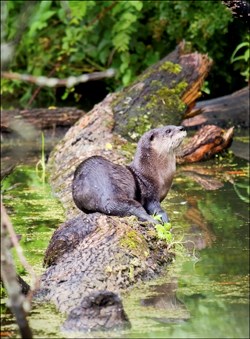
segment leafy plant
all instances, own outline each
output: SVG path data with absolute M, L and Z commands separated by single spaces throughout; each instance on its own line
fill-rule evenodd
M 246 41 L 243 42 L 238 45 L 234 51 L 231 57 L 231 63 L 234 63 L 240 61 L 244 61 L 240 63 L 240 67 L 245 69 L 241 72 L 242 77 L 243 76 L 244 76 L 246 81 L 249 81 L 250 65 L 249 67 L 250 48 L 250 39 L 248 34 Z M 240 53 L 238 53 L 240 51 L 244 54 L 237 55 Z
M 167 249 L 170 252 L 172 252 L 176 255 L 181 255 L 185 257 L 190 255 L 184 245 L 187 243 L 193 243 L 193 250 L 191 255 L 193 259 L 197 261 L 198 259 L 195 254 L 195 247 L 194 243 L 190 240 L 185 241 L 184 239 L 183 241 L 184 235 L 182 234 L 178 240 L 175 235 L 171 233 L 172 227 L 171 223 L 162 223 L 162 219 L 160 215 L 154 215 L 153 218 L 161 223 L 155 225 L 155 230 L 156 228 L 158 238 L 165 241 L 168 244 Z M 173 252 L 172 249 L 172 248 L 174 248 Z
M 156 228 L 158 238 L 164 240 L 168 243 L 172 241 L 172 233 L 170 232 L 171 228 L 172 228 L 171 223 L 160 223 L 155 225 L 155 230 Z M 154 215 L 153 218 L 158 221 L 161 222 L 162 220 L 160 215 Z
M 58 78 L 66 78 L 72 75 L 77 76 L 87 72 L 102 71 L 110 67 L 116 69 L 116 77 L 105 81 L 110 91 L 114 91 L 132 82 L 138 74 L 170 52 L 183 38 L 195 50 L 209 54 L 215 61 L 214 67 L 216 74 L 223 74 L 226 82 L 230 83 L 231 79 L 224 58 L 227 43 L 225 36 L 232 18 L 230 13 L 220 1 L 98 1 L 44 1 L 30 2 L 22 1 L 6 1 L 8 14 L 4 23 L 4 35 L 6 42 L 12 42 L 22 30 L 21 39 L 17 45 L 9 67 L 11 71 L 39 76 L 54 76 Z M 4 99 L 3 104 L 26 107 L 31 105 L 35 106 L 54 105 L 58 97 L 59 91 L 54 88 L 42 88 L 37 96 L 33 95 L 38 86 L 22 82 L 3 79 L 1 89 L 1 93 Z M 25 17 L 26 12 L 23 8 L 33 2 L 32 14 Z M 64 94 L 60 92 L 61 96 L 65 99 L 68 93 Z M 21 28 L 25 20 L 25 30 Z M 209 88 L 215 87 L 209 84 Z

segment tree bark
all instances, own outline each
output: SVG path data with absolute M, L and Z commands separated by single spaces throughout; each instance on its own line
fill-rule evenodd
M 228 148 L 232 142 L 233 132 L 233 127 L 227 130 L 223 130 L 219 127 L 214 125 L 208 125 L 202 127 L 194 136 L 194 137 L 190 139 L 188 143 L 183 146 L 180 150 L 177 159 L 178 164 L 185 163 L 189 163 L 196 162 L 209 159 L 214 155 Z

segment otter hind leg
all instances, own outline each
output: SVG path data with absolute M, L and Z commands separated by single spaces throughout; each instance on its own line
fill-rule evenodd
M 153 223 L 157 222 L 150 216 L 139 202 L 132 199 L 128 199 L 124 200 L 122 199 L 118 199 L 116 200 L 108 203 L 106 206 L 108 213 L 108 214 L 120 216 L 128 216 L 133 215 L 137 216 L 140 221 L 147 221 Z

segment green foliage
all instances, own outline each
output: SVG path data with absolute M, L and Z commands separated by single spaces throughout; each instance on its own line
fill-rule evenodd
M 242 69 L 241 75 L 245 77 L 245 81 L 249 82 L 249 75 L 250 71 L 249 62 L 250 49 L 250 45 L 249 41 L 250 41 L 249 35 L 248 35 L 245 41 L 239 44 L 234 51 L 231 57 L 231 63 L 233 63 L 237 62 L 239 68 Z M 242 54 L 238 55 L 239 53 L 237 52 L 241 51 Z M 242 49 L 245 50 L 244 53 L 243 53 Z M 240 60 L 240 64 L 239 62 Z
M 164 240 L 168 243 L 171 242 L 172 238 L 172 233 L 170 232 L 171 226 L 170 224 L 166 223 L 162 224 L 157 224 L 155 227 L 157 231 L 158 237 L 163 240 Z
M 163 223 L 159 224 L 161 223 L 155 225 L 155 230 L 156 228 L 158 238 L 164 240 L 168 243 L 170 243 L 172 240 L 173 239 L 171 231 L 170 231 L 172 227 L 171 224 L 172 223 Z M 161 216 L 159 215 L 153 215 L 154 219 L 160 222 L 162 222 Z
M 185 248 L 185 244 L 189 243 L 193 243 L 191 240 L 186 240 L 188 241 L 183 240 L 184 236 L 183 229 L 181 233 L 181 234 L 178 235 L 178 233 L 173 234 L 172 231 L 173 229 L 171 223 L 162 223 L 162 220 L 160 215 L 154 215 L 153 218 L 161 223 L 155 225 L 155 228 L 157 233 L 157 237 L 162 240 L 166 242 L 168 245 L 168 249 L 169 253 L 171 252 L 178 256 L 181 256 L 186 257 L 190 255 L 192 256 L 192 259 L 197 260 L 197 258 L 195 254 L 195 248 L 194 244 L 193 245 L 193 252 L 191 253 L 188 252 L 187 248 Z M 177 228 L 179 227 L 175 227 L 175 231 Z
M 10 66 L 11 71 L 22 73 L 27 73 L 37 76 L 41 75 L 65 78 L 71 75 L 79 75 L 83 73 L 103 70 L 109 67 L 116 69 L 116 77 L 107 81 L 110 90 L 115 90 L 132 82 L 138 74 L 167 54 L 184 38 L 194 49 L 208 54 L 214 59 L 219 71 L 226 75 L 224 56 L 224 50 L 227 43 L 224 38 L 232 18 L 231 14 L 220 1 L 65 1 L 43 1 L 33 2 L 32 16 L 26 17 L 27 28 L 23 33 Z M 19 106 L 26 106 L 37 86 L 19 81 L 3 80 L 1 92 L 8 106 L 15 104 Z M 28 6 L 29 2 L 23 1 L 7 1 L 8 13 L 5 36 L 7 41 L 12 41 L 20 30 L 21 15 L 25 15 L 24 6 Z M 42 88 L 32 105 L 55 105 L 57 91 L 52 88 Z M 229 76 L 226 80 L 231 81 Z

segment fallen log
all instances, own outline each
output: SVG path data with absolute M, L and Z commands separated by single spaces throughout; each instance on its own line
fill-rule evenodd
M 114 132 L 127 138 L 136 139 L 146 131 L 159 125 L 179 125 L 186 111 L 188 111 L 194 106 L 196 99 L 200 97 L 202 84 L 212 65 L 212 60 L 208 56 L 197 53 L 187 53 L 185 50 L 185 44 L 181 43 L 175 50 L 156 64 L 147 69 L 139 76 L 135 82 L 120 92 L 112 103 L 112 108 L 114 115 Z
M 61 312 L 68 313 L 80 304 L 82 297 L 95 290 L 108 290 L 117 293 L 127 290 L 138 282 L 155 277 L 159 273 L 164 265 L 171 261 L 173 255 L 168 253 L 166 242 L 161 241 L 157 238 L 155 228 L 151 225 L 143 225 L 137 222 L 135 217 L 122 218 L 104 215 L 97 213 L 86 215 L 82 212 L 63 224 L 56 230 L 51 239 L 45 255 L 44 262 L 48 267 L 41 279 L 41 289 L 39 293 L 43 300 L 52 301 Z
M 232 126 L 245 128 L 249 128 L 249 87 L 246 87 L 229 95 L 213 99 L 197 102 L 193 109 L 185 115 L 183 120 L 182 125 L 186 127 L 194 127 L 198 128 L 201 126 L 214 124 L 223 128 L 227 128 Z
M 45 147 L 44 151 L 48 154 L 59 140 L 64 136 L 66 132 L 85 112 L 76 108 L 69 107 L 61 108 L 52 107 L 54 108 L 39 108 L 27 110 L 21 110 L 17 109 L 13 110 L 1 110 L 1 123 L 0 123 L 2 147 L 2 156 L 1 179 L 8 174 L 10 169 L 14 169 L 19 163 L 37 163 L 37 156 L 41 151 L 41 131 L 43 132 L 45 140 Z
M 172 53 L 161 61 L 144 72 L 136 82 L 121 92 L 108 95 L 105 99 L 77 122 L 66 134 L 64 138 L 54 149 L 49 158 L 48 168 L 52 187 L 66 209 L 67 221 L 58 228 L 52 237 L 46 253 L 44 263 L 48 266 L 41 279 L 41 288 L 39 294 L 43 300 L 52 301 L 60 311 L 68 313 L 77 308 L 76 314 L 80 314 L 79 309 L 82 298 L 97 289 L 107 289 L 113 292 L 118 292 L 126 291 L 140 281 L 151 278 L 160 273 L 162 267 L 171 260 L 172 256 L 168 253 L 168 245 L 157 238 L 154 227 L 150 225 L 142 225 L 133 217 L 122 218 L 107 216 L 97 213 L 87 215 L 77 209 L 72 200 L 71 187 L 73 174 L 76 167 L 82 160 L 93 155 L 101 155 L 118 164 L 126 164 L 131 158 L 131 153 L 127 139 L 135 139 L 144 131 L 161 124 L 173 124 L 178 125 L 182 119 L 185 110 L 190 109 L 199 95 L 203 80 L 211 66 L 211 60 L 206 56 L 196 53 L 186 53 L 182 44 Z
M 194 137 L 190 139 L 188 143 L 182 147 L 178 155 L 177 161 L 179 164 L 184 163 L 189 163 L 196 162 L 209 159 L 214 155 L 219 153 L 229 147 L 232 141 L 233 133 L 234 128 L 232 127 L 226 131 L 217 126 L 213 125 L 208 125 L 202 127 L 194 136 Z
M 17 122 L 18 123 L 21 119 L 26 122 L 32 125 L 39 130 L 50 129 L 50 128 L 54 129 L 59 126 L 65 126 L 69 127 L 73 125 L 85 112 L 76 108 L 72 107 L 68 107 L 60 108 L 52 107 L 54 108 L 38 108 L 26 110 L 21 110 L 17 109 L 11 110 L 1 110 L 1 132 L 10 132 L 14 131 L 19 132 L 13 128 Z

